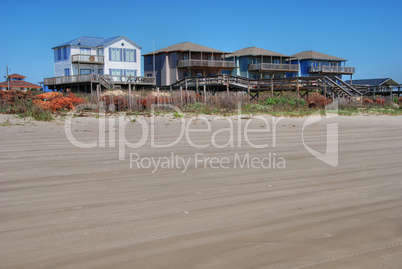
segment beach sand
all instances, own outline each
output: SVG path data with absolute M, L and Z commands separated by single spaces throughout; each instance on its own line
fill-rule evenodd
M 279 121 L 274 131 L 274 118 L 267 118 L 270 128 L 268 132 L 262 120 L 242 115 L 239 129 L 239 118 L 231 117 L 234 145 L 226 145 L 230 132 L 213 133 L 231 127 L 228 118 L 216 119 L 211 116 L 194 120 L 188 124 L 188 128 L 208 130 L 190 133 L 190 142 L 185 136 L 175 145 L 165 148 L 153 148 L 150 141 L 150 129 L 154 128 L 155 143 L 159 145 L 171 143 L 180 135 L 182 119 L 170 115 L 158 116 L 154 123 L 146 116 L 132 117 L 125 126 L 124 135 L 118 117 L 100 118 L 106 125 L 105 132 L 99 132 L 99 119 L 95 117 L 73 118 L 70 131 L 83 148 L 74 145 L 66 138 L 64 120 L 49 123 L 25 120 L 9 115 L 0 115 L 0 213 L 0 268 L 363 268 L 402 268 L 402 116 L 370 116 L 336 117 L 311 124 L 302 130 L 307 118 L 287 118 Z M 302 133 L 306 146 L 325 154 L 327 134 L 329 124 L 338 128 L 338 160 L 330 165 L 312 155 L 303 144 Z M 147 132 L 147 140 L 139 148 L 121 147 L 124 136 L 132 143 L 140 140 L 143 129 Z M 249 128 L 267 131 L 250 133 L 250 143 L 267 146 L 258 150 L 245 140 L 243 133 L 246 123 Z M 164 160 L 165 167 L 155 167 L 151 161 Z M 195 148 L 191 143 L 196 144 L 206 148 Z M 188 162 L 186 169 L 181 161 Z M 110 127 L 113 120 L 117 125 Z

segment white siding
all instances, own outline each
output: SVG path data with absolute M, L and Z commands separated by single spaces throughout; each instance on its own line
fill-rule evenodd
M 104 47 L 104 57 L 105 61 L 104 68 L 104 74 L 109 74 L 109 69 L 124 69 L 137 70 L 137 76 L 142 76 L 141 65 L 141 51 L 140 47 L 132 45 L 131 43 L 126 40 L 122 38 L 112 44 L 110 44 L 106 47 Z M 134 49 L 136 50 L 136 62 L 113 61 L 110 61 L 109 54 L 109 48 Z M 124 60 L 124 55 L 123 58 Z

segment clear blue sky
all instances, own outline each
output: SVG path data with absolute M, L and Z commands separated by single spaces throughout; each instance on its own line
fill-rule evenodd
M 364 78 L 391 77 L 402 83 L 402 0 L 364 1 L 298 1 L 294 0 L 280 1 L 257 0 L 251 1 L 227 1 L 223 0 L 183 1 L 176 0 L 164 1 L 108 1 L 74 0 L 66 1 L 22 0 L 18 1 L 0 0 L 2 13 L 0 17 L 1 28 L 0 57 L 0 74 L 5 76 L 7 63 L 12 73 L 19 73 L 27 76 L 28 81 L 35 83 L 53 75 L 53 54 L 52 47 L 80 36 L 110 37 L 124 35 L 141 46 L 143 54 L 152 51 L 154 37 L 156 49 L 187 41 L 229 52 L 251 46 L 255 46 L 289 55 L 306 50 L 313 50 L 350 60 L 346 64 L 357 68 L 353 79 Z

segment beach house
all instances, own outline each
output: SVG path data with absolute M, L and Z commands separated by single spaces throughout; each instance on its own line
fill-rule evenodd
M 236 51 L 226 57 L 233 62 L 233 58 L 238 69 L 233 69 L 232 75 L 256 79 L 282 78 L 287 77 L 293 77 L 298 71 L 299 65 L 291 62 L 291 57 L 286 55 L 257 47 L 248 47 Z
M 41 88 L 39 85 L 35 84 L 25 81 L 26 76 L 21 75 L 16 73 L 8 76 L 6 81 L 0 83 L 0 90 L 9 90 L 13 89 L 20 90 L 39 89 Z
M 142 55 L 144 56 L 144 76 L 152 77 L 155 71 L 156 83 L 157 86 L 162 86 L 174 84 L 174 83 L 187 77 L 201 77 L 225 74 L 231 74 L 232 70 L 236 68 L 234 60 L 230 61 L 226 59 L 227 52 L 222 51 L 193 43 L 189 42 L 183 42 Z
M 52 48 L 54 52 L 54 78 L 50 78 L 44 79 L 44 84 L 51 89 L 61 90 L 70 89 L 81 91 L 86 91 L 93 90 L 93 86 L 99 84 L 104 88 L 123 88 L 132 83 L 142 83 L 149 84 L 150 80 L 138 79 L 142 76 L 141 68 L 141 47 L 126 37 L 120 36 L 109 38 L 83 36 L 61 44 Z
M 123 36 L 108 38 L 104 38 L 83 36 L 61 44 L 52 48 L 54 51 L 54 77 L 92 74 L 124 76 L 126 75 L 137 76 L 141 76 L 141 47 L 127 38 Z
M 291 60 L 294 64 L 298 63 L 300 67 L 298 75 L 302 77 L 323 76 L 336 76 L 342 80 L 342 75 L 348 75 L 352 76 L 355 72 L 355 67 L 346 67 L 345 64 L 347 60 L 345 59 L 318 52 L 310 50 L 311 51 L 304 51 L 290 56 L 295 59 Z

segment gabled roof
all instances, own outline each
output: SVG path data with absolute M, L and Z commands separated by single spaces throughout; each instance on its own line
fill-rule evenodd
M 138 47 L 141 48 L 141 47 L 124 36 L 119 36 L 108 38 L 83 36 L 61 44 L 52 48 L 53 49 L 61 47 L 69 46 L 73 46 L 94 47 L 99 47 L 111 43 L 116 40 L 122 38 L 129 42 L 133 45 Z
M 14 73 L 14 74 L 9 75 L 8 77 L 13 78 L 22 78 L 22 79 L 27 77 L 19 74 Z
M 234 56 L 272 56 L 289 57 L 289 56 L 279 53 L 271 51 L 256 47 L 246 47 L 248 48 L 241 49 L 234 52 L 233 53 Z
M 294 57 L 302 60 L 304 59 L 323 60 L 342 61 L 347 61 L 346 59 L 340 58 L 326 54 L 310 50 L 311 51 L 305 51 L 295 54 L 291 55 L 291 57 Z
M 400 84 L 391 78 L 377 78 L 373 79 L 360 79 L 352 80 L 352 85 L 356 85 L 375 86 L 385 86 L 400 85 Z M 349 80 L 344 81 L 349 84 L 350 84 L 351 81 Z
M 155 54 L 167 52 L 182 51 L 202 52 L 206 52 L 210 53 L 214 52 L 215 53 L 225 53 L 225 52 L 211 48 L 197 44 L 190 42 L 182 42 L 177 44 L 167 47 L 142 55 L 144 56 L 153 55 L 155 52 Z

